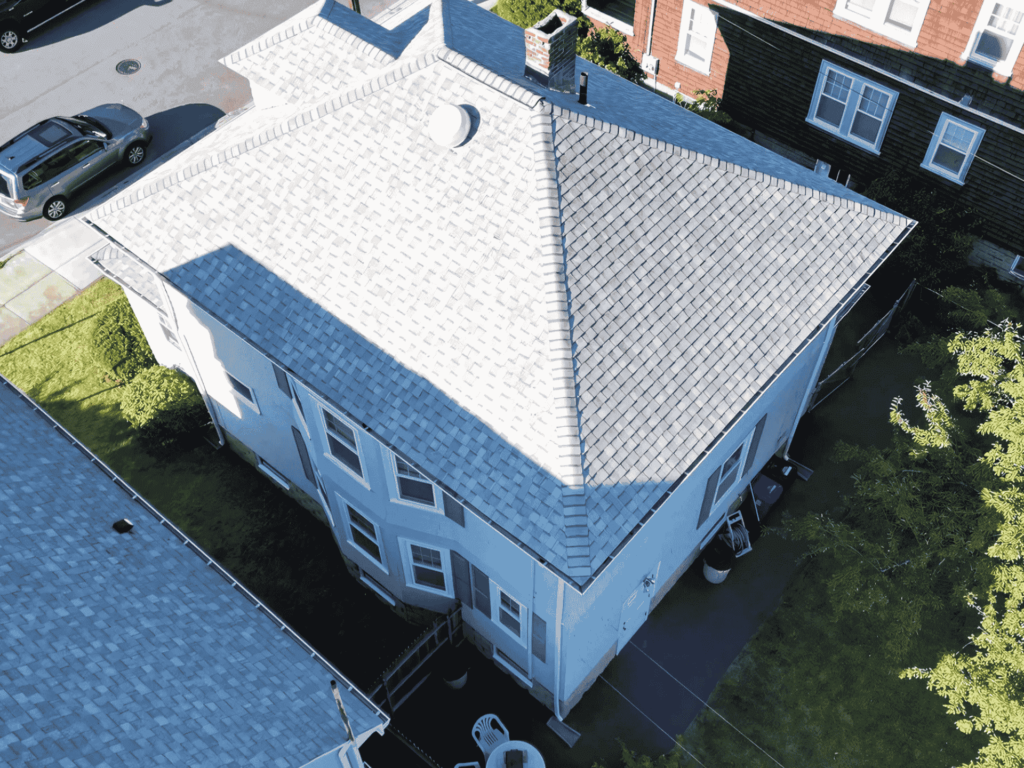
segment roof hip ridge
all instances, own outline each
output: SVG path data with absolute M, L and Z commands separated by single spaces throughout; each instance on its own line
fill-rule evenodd
M 758 171 L 636 132 L 611 123 L 552 104 L 552 111 L 555 116 L 625 138 L 686 159 L 691 159 L 712 168 L 717 168 L 737 176 L 753 180 L 766 186 L 777 187 L 786 191 L 813 198 L 838 208 L 847 209 L 881 219 L 888 223 L 910 223 L 909 218 L 883 210 L 771 175 L 762 171 Z
M 546 101 L 543 96 L 498 74 L 462 53 L 443 44 L 435 50 L 439 58 L 469 76 L 519 102 L 532 109 L 537 107 L 540 103 Z
M 590 534 L 587 514 L 583 448 L 579 424 L 579 411 L 576 390 L 576 369 L 572 346 L 572 327 L 566 278 L 565 250 L 562 237 L 560 196 L 554 147 L 554 123 L 551 110 L 544 103 L 529 116 L 534 148 L 533 156 L 535 177 L 534 197 L 540 217 L 539 225 L 541 268 L 546 280 L 545 309 L 549 350 L 553 368 L 555 426 L 559 475 L 562 492 L 562 525 L 567 547 L 567 571 L 570 577 L 582 584 L 591 577 Z
M 331 13 L 327 10 L 328 6 L 334 7 L 337 3 L 333 0 L 326 0 L 323 8 L 319 14 L 311 19 L 310 26 L 316 26 L 338 39 L 351 44 L 358 51 L 369 55 L 379 62 L 388 64 L 396 61 L 397 57 L 369 41 L 362 38 L 326 17 Z
M 247 136 L 213 155 L 202 157 L 176 172 L 150 182 L 129 193 L 121 194 L 96 208 L 92 214 L 98 218 L 131 205 L 213 168 L 234 157 L 238 157 L 290 132 L 298 129 L 375 93 L 390 85 L 413 74 L 438 60 L 436 52 L 429 52 L 414 59 L 393 67 L 335 97 L 324 100 L 275 123 L 255 136 Z M 201 142 L 211 135 L 217 135 L 214 129 L 192 146 L 201 146 Z M 249 116 L 260 115 L 260 109 L 248 111 Z

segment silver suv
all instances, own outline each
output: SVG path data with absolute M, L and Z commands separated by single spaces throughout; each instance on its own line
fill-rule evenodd
M 20 220 L 36 218 L 41 215 L 50 220 L 62 219 L 68 209 L 68 197 L 78 188 L 101 173 L 120 165 L 137 166 L 143 161 L 152 138 L 147 121 L 136 112 L 120 104 L 107 104 L 73 117 L 55 117 L 37 124 L 0 147 L 0 212 Z

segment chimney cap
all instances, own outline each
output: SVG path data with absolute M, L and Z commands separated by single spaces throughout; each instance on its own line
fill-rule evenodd
M 463 107 L 452 104 L 444 104 L 436 109 L 431 116 L 428 127 L 429 135 L 434 142 L 443 147 L 453 148 L 462 144 L 468 135 L 471 127 L 471 120 L 469 114 Z

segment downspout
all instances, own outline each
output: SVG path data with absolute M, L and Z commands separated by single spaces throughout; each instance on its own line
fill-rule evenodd
M 807 389 L 803 398 L 798 416 L 789 435 L 784 453 L 784 457 L 788 460 L 790 448 L 801 419 L 805 414 L 811 396 L 817 384 L 828 353 L 830 349 L 838 324 L 838 315 L 831 320 L 827 333 L 827 336 Z
M 651 0 L 651 8 L 649 20 L 649 25 L 645 55 L 650 56 L 652 52 L 653 36 L 653 26 L 655 18 L 655 13 L 657 0 Z
M 562 619 L 564 599 L 564 591 L 565 583 L 559 577 L 556 602 L 556 617 L 555 636 L 556 648 L 554 691 L 554 714 L 558 721 L 562 723 L 563 719 L 560 710 L 560 664 L 562 653 L 562 645 L 561 641 L 562 627 Z
M 533 664 L 532 660 L 533 656 L 532 647 L 533 640 L 532 633 L 532 615 L 531 617 L 531 626 L 526 628 L 526 631 L 530 633 L 530 640 L 527 645 L 528 649 L 527 658 L 527 671 L 529 679 L 533 680 L 532 668 Z M 535 568 L 536 562 L 531 556 L 530 560 L 531 564 L 531 608 L 535 610 L 535 597 L 536 593 L 535 574 Z

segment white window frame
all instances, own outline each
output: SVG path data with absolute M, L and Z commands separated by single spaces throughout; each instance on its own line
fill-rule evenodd
M 447 548 L 407 539 L 401 538 L 399 540 L 407 586 L 436 595 L 448 597 L 454 597 L 450 552 Z M 431 586 L 417 583 L 415 579 L 412 546 L 417 546 L 437 552 L 441 555 L 441 567 L 439 571 L 444 575 L 445 590 L 441 590 Z M 421 563 L 420 567 L 428 567 L 439 570 L 430 566 L 423 566 Z
M 1024 259 L 1021 255 L 1016 255 L 1009 269 L 1009 273 L 1011 277 L 1019 281 L 1024 281 Z
M 391 491 L 392 501 L 417 508 L 431 510 L 443 514 L 443 501 L 440 489 L 428 478 L 420 473 L 416 467 L 398 456 L 388 448 L 382 448 L 386 453 L 386 458 L 391 468 L 391 476 L 389 486 Z M 401 477 L 399 467 L 400 461 L 408 466 L 411 471 L 420 475 L 422 479 L 416 478 L 409 478 L 415 481 L 424 483 L 430 486 L 433 494 L 433 501 L 428 503 L 417 499 L 403 497 L 401 490 Z
M 823 60 L 820 67 L 806 121 L 814 126 L 873 154 L 878 155 L 899 95 L 897 91 L 870 80 Z M 861 110 L 861 98 L 868 87 L 888 96 L 888 101 L 874 143 L 852 133 L 853 124 L 857 115 Z M 840 100 L 823 93 L 830 72 L 852 80 L 845 102 L 840 125 L 836 126 L 817 116 L 819 104 L 823 96 L 837 102 Z M 877 119 L 875 115 L 870 116 Z
M 166 341 L 179 351 L 181 351 L 181 345 L 177 335 L 171 328 L 169 319 L 161 313 L 158 316 L 158 321 Z
M 348 420 L 340 416 L 332 410 L 321 404 L 320 408 L 321 420 L 327 449 L 324 454 L 331 462 L 368 487 L 365 477 L 365 456 L 360 444 L 360 434 L 361 430 Z M 360 468 L 358 472 L 342 460 L 336 457 L 331 449 L 330 441 L 332 437 L 345 447 L 353 451 L 356 455 Z M 334 421 L 351 430 L 355 444 L 354 448 L 346 442 L 347 438 L 329 427 L 328 422 L 328 415 Z
M 343 516 L 345 536 L 350 545 L 366 559 L 385 574 L 389 574 L 386 554 L 380 530 L 380 526 L 340 494 L 335 493 Z M 379 559 L 357 542 L 352 529 L 356 528 L 375 544 L 379 552 Z M 371 531 L 367 532 L 366 527 L 352 519 L 352 513 L 356 514 L 371 527 Z
M 755 431 L 751 431 L 741 444 L 731 451 L 723 463 L 718 468 L 718 483 L 716 487 L 716 492 L 712 506 L 712 510 L 729 497 L 729 492 L 736 488 L 738 482 L 743 477 L 745 464 L 753 437 Z M 739 459 L 736 465 L 736 473 L 732 482 L 727 485 L 723 485 L 723 471 L 729 460 L 739 452 Z
M 849 0 L 837 0 L 833 14 L 836 18 L 850 22 L 905 45 L 910 48 L 915 48 L 920 31 L 929 8 L 930 0 L 874 0 L 874 7 L 869 10 L 850 7 L 853 3 Z M 917 5 L 920 9 L 912 27 L 908 30 L 888 20 L 894 5 L 899 2 Z
M 591 8 L 587 0 L 582 0 L 582 8 L 585 15 L 598 21 L 605 25 L 630 36 L 634 36 L 634 31 L 636 8 L 636 4 L 634 1 L 634 24 L 630 25 L 603 12 L 597 9 Z
M 983 34 L 988 27 L 988 23 L 996 5 L 1007 6 L 1019 12 L 1024 11 L 1024 2 L 1020 0 L 1014 0 L 1007 2 L 1000 0 L 985 0 L 981 8 L 970 36 L 961 58 L 987 68 L 1000 75 L 1007 76 L 1011 75 L 1024 43 L 1024 19 L 1020 24 L 1007 57 L 1000 62 L 975 52 Z
M 984 136 L 986 130 L 944 112 L 941 115 L 932 137 L 921 167 L 929 171 L 958 184 L 963 185 L 968 171 Z M 934 156 L 945 136 L 946 130 L 951 125 L 964 129 L 972 133 L 973 137 L 959 172 L 955 173 L 940 165 L 933 163 Z
M 522 646 L 526 647 L 526 630 L 529 618 L 526 606 L 515 598 L 507 591 L 498 585 L 491 579 L 491 590 L 492 621 L 502 629 L 508 636 L 513 638 Z M 502 609 L 501 600 L 502 596 L 507 597 L 510 602 L 518 606 L 520 629 L 518 636 L 501 621 Z
M 690 0 L 684 0 L 676 58 L 677 62 L 689 68 L 706 75 L 710 74 L 711 65 L 717 30 L 718 15 L 708 7 Z M 706 58 L 702 59 L 690 52 L 690 37 L 697 37 L 707 39 L 707 51 Z M 694 26 L 695 32 L 690 32 L 691 20 Z
M 285 476 L 279 471 L 268 463 L 261 457 L 257 455 L 257 469 L 279 486 L 286 490 L 291 489 L 291 484 Z
M 225 371 L 225 374 L 228 380 L 228 387 L 238 401 L 243 403 L 255 411 L 256 413 L 260 413 L 260 409 L 253 388 L 247 385 L 229 372 Z M 248 392 L 248 397 L 237 388 L 240 387 Z

